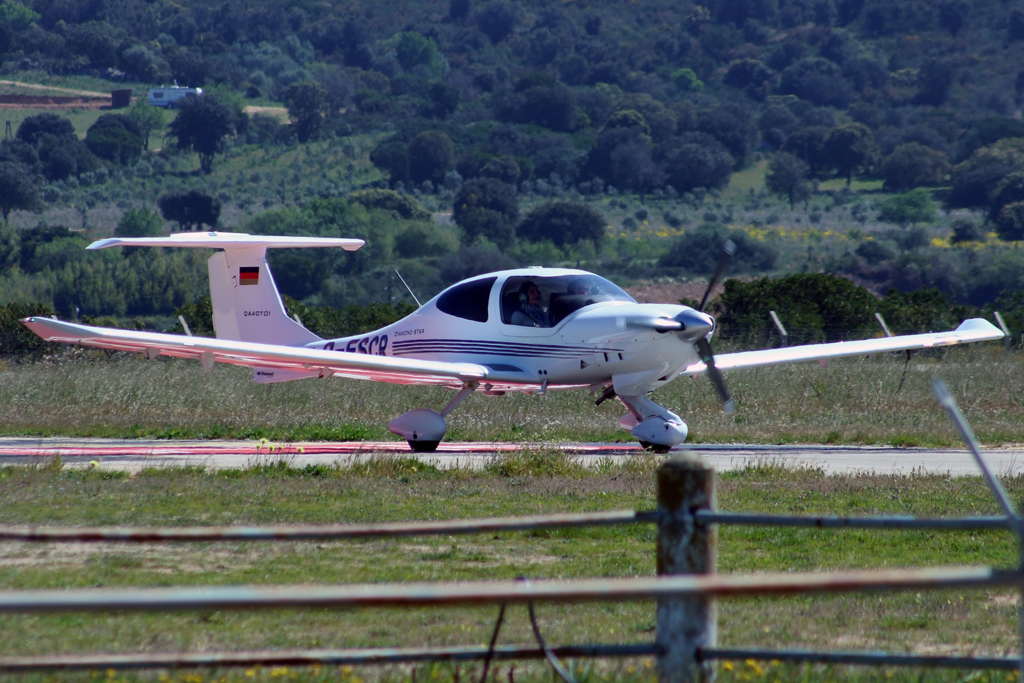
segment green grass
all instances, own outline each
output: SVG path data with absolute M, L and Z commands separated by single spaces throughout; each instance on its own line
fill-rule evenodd
M 219 365 L 207 373 L 196 363 L 172 359 L 145 361 L 130 355 L 107 361 L 102 352 L 86 352 L 48 362 L 0 365 L 0 434 L 13 435 L 191 438 L 265 438 L 277 441 L 371 439 L 396 439 L 385 429 L 388 421 L 413 408 L 442 408 L 453 396 L 445 389 L 391 385 L 353 380 L 306 380 L 270 385 L 254 384 L 248 369 Z M 654 400 L 681 415 L 689 425 L 692 442 L 808 443 L 886 443 L 900 445 L 947 446 L 960 443 L 952 426 L 931 392 L 930 381 L 936 375 L 946 378 L 979 437 L 988 444 L 1024 441 L 1024 355 L 1004 356 L 998 345 L 975 345 L 915 356 L 909 367 L 898 354 L 835 360 L 827 370 L 813 363 L 727 373 L 726 379 L 739 407 L 733 415 L 723 413 L 710 382 L 702 377 L 677 379 L 653 395 Z M 626 410 L 613 400 L 596 407 L 586 390 L 550 391 L 544 396 L 512 394 L 501 397 L 474 395 L 449 416 L 448 440 L 553 442 L 569 440 L 600 441 L 632 440 L 616 423 Z
M 76 133 L 80 138 L 84 138 L 89 127 L 93 125 L 100 116 L 115 111 L 108 109 L 78 109 L 56 110 L 40 108 L 36 109 L 6 109 L 0 110 L 0 115 L 6 121 L 11 121 L 12 131 L 16 132 L 19 126 L 26 118 L 43 113 L 56 113 L 71 121 Z
M 653 457 L 640 458 L 628 467 L 581 471 L 567 458 L 546 462 L 536 453 L 530 461 L 498 459 L 488 471 L 438 471 L 406 459 L 380 458 L 357 467 L 301 469 L 280 465 L 219 474 L 196 469 L 147 471 L 132 477 L 108 477 L 94 471 L 11 468 L 0 470 L 0 524 L 152 525 L 374 522 L 654 507 Z M 653 575 L 655 534 L 652 526 L 635 526 L 348 542 L 153 544 L 0 544 L 0 587 L 5 589 L 140 586 L 381 582 Z M 0 620 L 0 654 L 171 651 L 307 647 L 376 647 L 486 643 L 497 609 L 430 609 L 399 610 L 232 612 L 91 615 L 83 614 L 16 616 Z M 719 629 L 721 646 L 1002 654 L 1018 647 L 1014 596 L 1008 592 L 946 591 L 870 596 L 845 595 L 720 601 Z M 781 530 L 725 527 L 719 536 L 719 572 L 805 571 L 963 564 L 1011 567 L 1018 561 L 1015 541 L 1006 533 Z M 975 478 L 858 476 L 828 477 L 816 471 L 755 467 L 719 478 L 719 509 L 778 513 L 956 515 L 998 513 L 983 482 Z M 548 642 L 646 642 L 653 638 L 653 603 L 537 607 Z M 651 661 L 629 660 L 619 663 L 581 663 L 584 680 L 651 680 Z M 805 675 L 803 667 L 735 663 L 719 669 L 723 680 L 788 680 Z M 202 678 L 337 680 L 337 669 L 205 673 Z M 511 608 L 500 643 L 532 642 L 524 608 Z M 875 679 L 870 669 L 811 668 L 809 680 Z M 409 668 L 340 672 L 340 676 L 409 680 Z M 547 680 L 543 665 L 519 664 L 519 680 Z M 416 677 L 452 680 L 453 669 L 423 667 Z M 960 680 L 950 674 L 897 674 L 895 680 Z M 1006 482 L 1013 498 L 1024 497 L 1024 478 Z
M 732 174 L 730 178 L 729 186 L 723 192 L 723 196 L 728 198 L 730 197 L 741 198 L 746 197 L 752 190 L 756 191 L 764 188 L 765 184 L 764 180 L 768 162 L 767 160 L 761 160 L 743 170 Z

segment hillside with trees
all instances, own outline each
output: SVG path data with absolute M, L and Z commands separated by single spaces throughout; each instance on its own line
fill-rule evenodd
M 168 113 L 140 102 L 85 123 L 51 110 L 26 116 L 0 145 L 0 303 L 44 303 L 67 315 L 168 317 L 201 294 L 202 260 L 188 255 L 86 254 L 79 247 L 94 237 L 202 228 L 365 237 L 366 249 L 346 255 L 280 253 L 273 258 L 284 292 L 311 306 L 407 301 L 392 275 L 396 266 L 423 299 L 463 276 L 515 264 L 577 264 L 624 281 L 704 276 L 713 268 L 720 241 L 730 236 L 740 247 L 734 272 L 748 276 L 809 272 L 838 273 L 878 294 L 933 288 L 949 300 L 980 307 L 1024 290 L 1024 260 L 1016 246 L 1024 237 L 1024 2 L 883 0 L 655 0 L 638 4 L 485 0 L 327 4 L 228 0 L 214 7 L 197 1 L 5 0 L 0 5 L 0 71 L 11 80 L 125 87 L 136 92 L 172 81 L 206 90 Z M 267 112 L 286 107 L 287 122 Z

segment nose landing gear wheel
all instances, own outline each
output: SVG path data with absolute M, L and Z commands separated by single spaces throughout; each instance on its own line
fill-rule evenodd
M 413 452 L 427 453 L 436 451 L 440 441 L 434 441 L 416 440 L 418 441 L 408 440 L 408 444 Z
M 657 444 L 650 442 L 641 440 L 639 443 L 645 451 L 652 452 L 658 454 L 666 454 L 671 450 L 671 446 L 661 444 Z

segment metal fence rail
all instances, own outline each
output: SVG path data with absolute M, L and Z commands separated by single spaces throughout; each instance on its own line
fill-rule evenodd
M 345 540 L 422 535 L 450 535 L 647 523 L 656 523 L 660 513 L 656 511 L 607 511 L 496 518 L 388 523 L 357 525 L 285 525 L 242 527 L 115 527 L 71 528 L 24 526 L 0 526 L 0 541 L 49 542 L 164 542 Z
M 38 590 L 0 591 L 0 613 L 90 611 L 168 611 L 177 610 L 405 607 L 522 604 L 535 602 L 562 603 L 656 600 L 693 597 L 717 597 L 852 592 L 883 592 L 948 588 L 971 588 L 1019 586 L 1020 573 L 983 568 L 939 568 L 821 573 L 781 573 L 742 575 L 683 575 L 609 579 L 368 584 L 305 587 L 239 586 L 180 588 Z
M 948 530 L 1002 530 L 1015 531 L 1015 521 L 1006 517 L 987 516 L 960 518 L 918 518 L 903 516 L 848 517 L 771 515 L 740 513 L 726 513 L 702 510 L 693 514 L 695 522 L 706 524 L 787 527 L 809 527 L 827 529 L 921 529 Z
M 61 670 L 77 670 L 224 667 L 341 665 L 376 665 L 413 663 L 429 661 L 463 662 L 487 659 L 504 660 L 545 659 L 545 652 L 537 647 L 497 646 L 492 649 L 481 646 L 468 647 L 271 650 L 207 653 L 164 653 L 77 655 L 58 655 L 27 657 L 0 657 L 0 673 L 28 673 Z M 650 643 L 563 646 L 548 648 L 554 656 L 577 658 L 656 656 L 661 652 L 657 645 Z
M 348 525 L 282 525 L 241 527 L 78 527 L 0 526 L 0 541 L 41 542 L 116 542 L 137 543 L 168 542 L 351 540 L 408 536 L 452 535 L 636 524 L 657 524 L 663 514 L 659 511 L 626 511 L 571 513 L 497 518 Z M 1014 520 L 1004 517 L 988 516 L 957 518 L 917 518 L 904 516 L 826 517 L 731 513 L 700 510 L 693 514 L 694 522 L 706 525 L 788 526 L 797 527 L 867 529 L 1004 530 L 1014 530 Z
M 876 666 L 893 666 L 939 668 L 1017 670 L 1021 664 L 1018 657 L 970 657 L 890 654 L 886 653 L 824 652 L 793 650 L 781 650 L 777 651 L 750 649 L 724 648 L 704 648 L 699 651 L 698 658 L 703 661 L 732 660 L 784 661 L 799 663 L 838 664 Z

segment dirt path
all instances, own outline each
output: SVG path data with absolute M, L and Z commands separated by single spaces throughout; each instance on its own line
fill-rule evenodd
M 6 80 L 0 80 L 0 85 L 8 85 L 40 90 L 46 90 L 60 92 L 87 97 L 99 97 L 106 98 L 110 97 L 110 93 L 70 89 L 66 88 L 14 81 Z
M 261 113 L 274 116 L 284 121 L 288 121 L 288 110 L 284 107 L 273 107 L 249 105 L 244 108 L 244 113 L 252 115 L 253 114 Z

